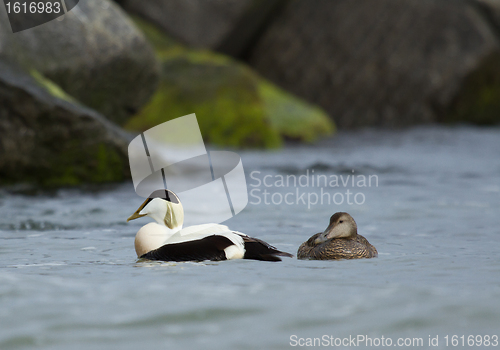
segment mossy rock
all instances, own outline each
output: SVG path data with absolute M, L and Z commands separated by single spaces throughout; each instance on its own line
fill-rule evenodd
M 277 131 L 264 116 L 264 110 L 256 87 L 256 83 L 251 71 L 241 66 L 233 65 L 222 65 L 214 62 L 194 63 L 188 55 L 181 54 L 176 57 L 171 57 L 163 61 L 163 76 L 158 90 L 149 104 L 137 115 L 124 126 L 129 130 L 143 131 L 166 121 L 195 112 L 203 135 L 206 141 L 217 145 L 239 147 L 245 146 L 262 147 L 277 147 L 280 143 L 280 138 Z
M 0 114 L 2 121 L 0 125 L 0 185 L 23 183 L 44 187 L 72 186 L 87 183 L 101 183 L 122 181 L 130 178 L 127 152 L 128 138 L 121 130 L 96 112 L 78 103 L 58 86 L 37 71 L 31 71 L 29 75 L 18 68 L 0 61 Z
M 318 137 L 330 135 L 335 131 L 335 126 L 331 120 L 321 108 L 310 104 L 287 92 L 262 79 L 259 81 L 259 93 L 264 103 L 265 107 L 266 113 L 273 126 L 277 128 L 282 136 L 290 140 L 295 140 L 307 142 L 314 142 Z
M 490 125 L 500 123 L 500 51 L 486 57 L 480 65 L 463 80 L 462 87 L 456 95 L 443 121 L 451 123 L 462 122 L 466 122 L 481 125 Z
M 274 148 L 281 145 L 283 138 L 311 142 L 321 136 L 332 134 L 334 127 L 332 122 L 324 112 L 283 91 L 260 77 L 246 65 L 239 63 L 228 57 L 207 51 L 186 49 L 169 38 L 152 26 L 138 19 L 138 24 L 155 48 L 162 65 L 162 76 L 159 88 L 147 106 L 138 114 L 130 119 L 125 125 L 126 130 L 143 131 L 169 120 L 195 112 L 205 141 L 221 146 Z
M 55 83 L 63 90 L 87 106 L 97 111 L 116 123 L 121 124 L 145 105 L 156 89 L 159 77 L 159 66 L 152 47 L 118 4 L 109 0 L 88 0 L 79 2 L 78 6 L 64 15 L 64 21 L 53 20 L 39 26 L 13 34 L 5 16 L 0 22 L 0 58 L 19 66 L 28 72 L 35 69 Z M 15 19 L 22 25 L 29 25 L 30 16 L 20 16 Z
M 43 88 L 53 96 L 73 104 L 80 104 L 73 97 L 68 94 L 52 81 L 44 76 L 38 71 L 32 68 L 29 73 L 30 73 L 31 77 L 35 79 L 36 83 Z

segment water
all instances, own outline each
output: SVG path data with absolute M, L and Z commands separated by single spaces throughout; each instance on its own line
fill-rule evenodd
M 267 241 L 281 249 L 295 254 L 300 243 L 326 227 L 330 215 L 337 211 L 347 211 L 357 220 L 359 230 L 379 251 L 379 258 L 353 261 L 303 261 L 287 259 L 280 263 L 239 260 L 235 261 L 195 263 L 152 263 L 136 261 L 133 243 L 135 232 L 148 220 L 124 221 L 141 203 L 129 182 L 99 190 L 62 190 L 33 196 L 4 190 L 0 192 L 0 349 L 126 349 L 149 348 L 174 349 L 286 349 L 315 337 L 324 339 L 364 336 L 376 339 L 391 338 L 394 348 L 444 349 L 453 335 L 500 335 L 500 129 L 426 127 L 403 131 L 365 131 L 342 134 L 313 146 L 291 146 L 277 152 L 240 152 L 247 175 L 251 202 L 244 211 L 226 223 L 231 227 Z M 310 181 L 314 175 L 373 176 L 371 186 L 305 186 L 276 187 L 280 175 L 305 179 L 307 174 Z M 396 346 L 399 339 L 422 338 L 423 346 Z M 307 195 L 314 202 L 315 194 L 323 194 L 324 205 L 307 203 Z M 437 347 L 429 346 L 429 337 L 439 336 Z M 337 193 L 344 194 L 335 197 L 338 204 L 325 202 Z M 349 205 L 345 194 L 348 189 L 352 194 Z M 264 202 L 264 189 L 268 192 L 268 206 Z

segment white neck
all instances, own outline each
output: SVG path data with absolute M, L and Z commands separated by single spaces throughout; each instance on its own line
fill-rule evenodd
M 176 196 L 177 201 L 176 203 L 159 198 L 155 198 L 149 201 L 148 204 L 140 208 L 140 211 L 130 218 L 134 219 L 141 216 L 148 216 L 156 221 L 156 223 L 150 223 L 142 227 L 138 232 L 135 238 L 135 246 L 136 252 L 139 257 L 147 253 L 164 245 L 170 237 L 182 229 L 184 217 L 184 213 L 182 205 Z
M 166 227 L 175 232 L 176 232 L 182 229 L 184 217 L 184 213 L 183 208 L 181 203 L 173 203 L 169 201 L 164 200 L 160 198 L 156 198 L 151 201 L 141 210 L 139 214 L 146 215 L 150 217 L 155 220 L 158 224 Z

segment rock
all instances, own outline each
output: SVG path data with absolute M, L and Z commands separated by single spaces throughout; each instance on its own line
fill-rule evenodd
M 439 116 L 439 121 L 451 123 L 462 122 L 467 122 L 482 125 L 488 125 L 495 124 L 500 122 L 500 53 L 496 52 L 483 59 L 479 67 L 468 74 L 459 89 L 454 96 L 449 105 Z
M 257 34 L 277 9 L 284 4 L 285 0 L 163 0 L 146 2 L 138 0 L 124 0 L 120 2 L 126 10 L 139 15 L 157 26 L 174 38 L 189 46 L 215 50 L 235 56 L 241 54 L 250 45 Z
M 35 78 L 10 65 L 0 61 L 0 185 L 22 182 L 48 187 L 118 181 L 130 178 L 127 150 L 128 140 L 122 131 L 93 110 L 71 102 L 72 98 L 67 95 L 56 85 L 45 78 L 38 72 L 33 72 Z
M 440 120 L 447 122 L 470 122 L 482 125 L 494 124 L 500 122 L 500 51 L 495 51 L 484 57 L 478 67 L 467 74 L 458 91 L 453 98 L 449 107 L 442 115 Z M 489 24 L 498 39 L 500 37 L 500 0 L 473 0 L 471 3 Z
M 65 91 L 84 104 L 100 112 L 110 119 L 118 123 L 122 123 L 143 106 L 154 92 L 158 82 L 159 68 L 153 49 L 117 4 L 107 0 L 87 0 L 81 2 L 64 16 L 34 28 L 13 34 L 8 23 L 4 5 L 0 7 L 0 58 L 20 65 L 26 70 L 35 69 L 58 85 Z
M 421 0 L 319 0 L 315 1 L 292 0 L 257 42 L 248 62 L 262 75 L 286 89 L 324 108 L 341 128 L 369 126 L 402 126 L 453 119 L 457 114 L 456 100 L 468 90 L 483 90 L 470 98 L 469 109 L 482 102 L 489 104 L 488 110 L 496 110 L 496 121 L 500 120 L 496 101 L 500 100 L 497 82 L 486 82 L 472 77 L 479 75 L 484 76 L 493 72 L 497 77 L 500 64 L 498 39 L 488 22 L 471 1 Z M 480 86 L 468 87 L 472 79 Z M 461 120 L 474 121 L 462 113 Z
M 278 130 L 279 134 L 287 140 L 307 142 L 314 142 L 319 138 L 332 134 L 335 130 L 335 126 L 326 113 L 319 107 L 312 105 L 293 95 L 283 90 L 263 79 L 259 77 L 258 92 L 264 106 L 265 113 L 269 119 L 272 126 Z
M 495 30 L 498 35 L 500 32 L 500 0 L 472 0 L 471 4 L 476 6 L 476 9 L 489 21 L 491 25 Z
M 225 56 L 205 51 L 187 49 L 177 44 L 144 22 L 138 22 L 155 47 L 162 62 L 162 79 L 158 90 L 148 105 L 125 125 L 128 130 L 143 131 L 168 120 L 196 112 L 199 125 L 206 142 L 222 146 L 243 147 L 259 147 L 272 148 L 281 145 L 281 136 L 302 141 L 312 141 L 333 131 L 333 127 L 327 115 L 321 110 L 306 103 L 266 82 L 245 65 L 239 63 Z

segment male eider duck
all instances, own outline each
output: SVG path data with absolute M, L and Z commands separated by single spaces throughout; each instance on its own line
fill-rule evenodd
M 376 248 L 372 245 L 362 236 L 357 233 L 357 226 L 352 216 L 345 212 L 338 212 L 331 216 L 329 225 L 324 232 L 315 234 L 300 246 L 297 253 L 298 259 L 327 260 L 353 259 L 364 258 L 372 258 L 378 256 Z
M 135 239 L 135 249 L 138 257 L 143 259 L 167 261 L 197 261 L 210 260 L 214 261 L 234 259 L 250 259 L 266 261 L 281 261 L 279 256 L 294 257 L 290 254 L 278 250 L 262 240 L 250 237 L 245 234 L 230 230 L 226 225 L 212 224 L 195 225 L 183 229 L 184 211 L 178 196 L 170 190 L 160 190 L 154 192 L 126 221 L 148 216 L 156 221 L 143 226 L 137 233 Z

